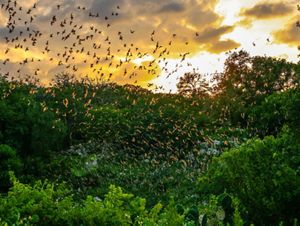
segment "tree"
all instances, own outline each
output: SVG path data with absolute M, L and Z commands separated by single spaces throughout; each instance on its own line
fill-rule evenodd
M 232 53 L 225 62 L 223 75 L 217 78 L 217 84 L 215 88 L 214 93 L 219 101 L 220 109 L 227 111 L 222 113 L 225 117 L 230 118 L 232 122 L 240 122 L 247 123 L 247 113 L 249 109 L 262 103 L 265 98 L 271 94 L 280 92 L 297 87 L 299 83 L 300 65 L 289 62 L 284 59 L 280 59 L 266 56 L 250 56 L 247 52 L 242 50 L 242 51 Z
M 180 77 L 179 81 L 177 85 L 178 93 L 181 95 L 189 97 L 206 97 L 209 93 L 210 89 L 209 85 L 207 81 L 202 74 L 197 73 L 193 72 L 194 73 L 185 73 L 184 76 Z
M 298 85 L 299 81 L 297 74 L 299 71 L 299 65 L 288 62 L 284 59 L 277 59 L 272 57 L 258 56 L 251 57 L 248 52 L 242 51 L 232 53 L 225 62 L 224 72 L 218 84 L 218 91 L 223 95 L 225 94 L 231 96 L 242 96 L 246 102 L 250 104 L 258 100 L 258 98 L 280 91 L 286 90 L 294 87 Z

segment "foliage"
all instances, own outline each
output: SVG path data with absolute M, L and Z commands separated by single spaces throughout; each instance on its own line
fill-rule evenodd
M 30 153 L 43 154 L 50 150 L 56 150 L 61 147 L 60 143 L 64 135 L 65 128 L 61 121 L 56 118 L 53 112 L 45 111 L 43 103 L 36 101 L 35 94 L 37 91 L 37 87 L 32 84 L 27 85 L 20 82 L 9 82 L 2 80 L 0 85 L 2 94 L 0 98 L 0 142 L 8 144 L 18 150 L 24 157 Z
M 151 156 L 147 154 L 133 157 L 124 151 L 120 150 L 115 150 L 109 146 L 103 147 L 94 142 L 76 146 L 60 155 L 54 156 L 51 161 L 48 178 L 52 177 L 56 178 L 61 177 L 74 187 L 75 192 L 80 196 L 90 193 L 91 194 L 99 192 L 103 194 L 107 192 L 107 187 L 112 183 L 122 187 L 128 191 L 137 195 L 147 198 L 149 206 L 151 206 L 160 201 L 165 205 L 168 201 L 169 197 L 172 196 L 179 202 L 184 203 L 191 203 L 197 201 L 197 196 L 194 195 L 196 187 L 195 182 L 201 169 L 204 168 L 204 163 L 200 158 L 195 155 L 186 156 L 184 160 L 179 161 L 173 156 L 161 158 L 159 154 L 156 156 Z
M 158 204 L 148 211 L 145 206 L 146 200 L 141 198 L 135 198 L 133 195 L 124 193 L 121 188 L 110 186 L 109 191 L 102 200 L 98 197 L 87 196 L 85 200 L 81 203 L 75 201 L 67 188 L 63 185 L 55 186 L 47 181 L 43 182 L 39 181 L 33 186 L 20 183 L 13 175 L 12 178 L 13 186 L 6 196 L 0 197 L 0 218 L 2 224 L 6 223 L 10 225 L 18 222 L 22 223 L 26 222 L 32 225 L 77 225 L 81 224 L 86 225 L 153 225 L 183 225 L 184 217 L 177 213 L 174 202 L 171 201 L 169 205 L 164 208 L 161 204 Z
M 142 198 L 126 193 L 119 187 L 111 185 L 105 195 L 100 197 L 96 195 L 87 195 L 83 200 L 75 200 L 71 191 L 67 188 L 65 184 L 54 184 L 47 181 L 36 181 L 33 186 L 19 182 L 11 172 L 10 175 L 13 185 L 7 195 L 0 197 L 0 221 L 1 225 L 81 225 L 182 225 L 225 225 L 224 221 L 225 213 L 220 203 L 220 197 L 210 196 L 208 202 L 199 204 L 186 209 L 180 205 L 177 205 L 172 197 L 169 201 L 164 207 L 160 202 L 149 209 L 146 205 L 146 199 Z M 235 218 L 243 222 L 239 217 L 239 212 L 234 203 Z
M 295 89 L 291 89 L 284 92 L 279 93 L 275 93 L 265 98 L 265 100 L 259 105 L 253 108 L 249 112 L 249 118 L 248 122 L 249 126 L 249 130 L 254 134 L 260 135 L 262 137 L 269 135 L 275 135 L 279 133 L 284 125 L 286 124 L 298 134 L 299 134 L 300 123 L 299 112 L 300 96 L 300 92 L 299 87 Z
M 278 59 L 270 57 L 258 56 L 251 57 L 248 52 L 242 51 L 232 53 L 227 59 L 226 58 L 224 73 L 219 79 L 220 80 L 217 87 L 219 92 L 222 94 L 226 94 L 232 97 L 237 97 L 237 95 L 242 95 L 243 100 L 248 104 L 259 102 L 261 97 L 280 91 L 295 87 L 299 84 L 299 78 L 297 75 L 299 72 L 299 65 L 288 62 L 283 59 Z
M 215 105 L 222 116 L 223 120 L 230 119 L 232 123 L 247 126 L 248 112 L 252 107 L 260 104 L 264 99 L 266 97 L 271 94 L 284 91 L 288 89 L 297 87 L 299 83 L 300 66 L 282 59 L 278 59 L 264 56 L 256 56 L 252 57 L 245 51 L 233 52 L 226 60 L 223 73 L 215 77 L 216 83 L 214 90 L 216 97 Z
M 2 191 L 8 189 L 10 185 L 9 180 L 9 176 L 8 172 L 12 170 L 13 171 L 19 174 L 21 170 L 22 164 L 20 159 L 17 155 L 16 150 L 7 145 L 3 144 L 0 144 L 0 188 Z
M 298 207 L 300 194 L 299 185 L 300 185 L 299 174 L 300 159 L 299 158 L 299 144 L 294 142 L 289 132 L 285 132 L 279 138 L 267 137 L 264 140 L 254 139 L 237 148 L 231 150 L 214 159 L 207 173 L 201 177 L 199 183 L 201 193 L 213 193 L 218 194 L 227 191 L 240 199 L 242 204 L 246 209 L 250 219 L 257 224 L 277 224 L 281 221 L 290 222 L 295 218 L 300 211 Z
M 196 147 L 199 141 L 203 141 L 202 129 L 205 123 L 205 117 L 200 115 L 196 117 L 191 117 L 191 113 L 188 113 L 185 117 L 184 112 L 178 111 L 177 107 L 170 105 L 171 106 L 157 107 L 152 105 L 151 109 L 146 110 L 144 106 L 138 106 L 129 108 L 117 109 L 113 107 L 107 107 L 95 109 L 91 113 L 91 117 L 88 121 L 88 124 L 84 127 L 86 130 L 85 134 L 90 138 L 94 138 L 100 141 L 98 142 L 110 143 L 118 149 L 124 149 L 130 152 L 155 154 L 155 153 L 159 152 L 165 155 L 173 155 L 179 158 L 183 158 L 185 150 L 190 150 Z
M 45 106 L 48 112 L 54 112 L 57 118 L 63 122 L 66 128 L 66 135 L 64 138 L 64 144 L 63 148 L 69 147 L 71 145 L 82 141 L 83 135 L 80 129 L 82 125 L 81 124 L 92 105 L 92 99 L 95 95 L 95 91 L 96 87 L 91 86 L 91 81 L 87 79 L 77 80 L 74 76 L 67 74 L 58 74 L 54 79 L 52 87 L 42 91 L 39 96 L 39 101 L 45 104 Z

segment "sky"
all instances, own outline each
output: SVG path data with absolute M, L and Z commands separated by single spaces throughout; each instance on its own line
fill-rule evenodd
M 225 60 L 232 51 L 245 50 L 252 55 L 264 55 L 285 58 L 290 61 L 297 62 L 298 51 L 297 47 L 300 43 L 300 28 L 296 28 L 296 23 L 300 18 L 300 13 L 297 9 L 297 0 L 287 0 L 283 1 L 271 0 L 160 0 L 10 0 L 0 0 L 0 73 L 13 77 L 23 77 L 27 75 L 33 75 L 40 79 L 41 83 L 48 85 L 56 74 L 66 72 L 74 74 L 78 77 L 88 77 L 94 79 L 115 82 L 119 84 L 132 84 L 151 89 L 155 87 L 161 87 L 165 91 L 176 91 L 176 85 L 178 78 L 188 72 L 196 72 L 206 74 L 222 71 Z

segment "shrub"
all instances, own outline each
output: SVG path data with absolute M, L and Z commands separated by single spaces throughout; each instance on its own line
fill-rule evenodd
M 12 170 L 13 171 L 17 173 L 19 173 L 21 169 L 22 166 L 20 158 L 17 155 L 16 150 L 7 145 L 3 144 L 0 144 L 0 189 L 3 190 L 7 190 L 10 185 L 9 180 L 9 176 L 8 172 Z
M 226 152 L 219 157 L 214 158 L 207 173 L 199 179 L 200 193 L 212 193 L 219 194 L 225 191 L 231 193 L 238 198 L 245 207 L 251 221 L 260 225 L 267 224 L 273 225 L 282 221 L 289 223 L 295 218 L 300 211 L 299 205 L 300 201 L 300 160 L 299 155 L 300 145 L 294 142 L 290 133 L 285 131 L 279 138 L 267 137 L 264 140 L 256 139 L 251 140 L 239 147 Z
M 165 208 L 160 204 L 155 205 L 152 209 L 146 209 L 146 200 L 141 198 L 135 197 L 131 194 L 124 193 L 121 188 L 114 186 L 110 186 L 109 191 L 103 199 L 96 197 L 89 196 L 80 202 L 74 200 L 69 190 L 63 184 L 55 186 L 47 181 L 43 182 L 37 181 L 34 186 L 27 185 L 21 183 L 11 174 L 13 186 L 6 196 L 0 197 L 0 223 L 5 225 L 22 224 L 27 223 L 27 225 L 133 225 L 184 225 L 184 216 L 178 213 L 173 200 Z
M 110 184 L 114 184 L 123 188 L 130 193 L 147 198 L 148 206 L 154 206 L 159 200 L 163 204 L 167 204 L 171 195 L 179 202 L 184 204 L 196 201 L 197 197 L 194 196 L 196 189 L 195 183 L 197 179 L 200 169 L 203 163 L 203 158 L 201 159 L 195 155 L 186 156 L 186 159 L 180 161 L 172 156 L 168 159 L 161 159 L 149 156 L 147 154 L 136 157 L 130 157 L 126 151 L 120 150 L 113 150 L 110 146 L 106 147 L 100 143 L 89 142 L 85 144 L 75 146 L 71 149 L 58 155 L 53 156 L 48 167 L 48 174 L 45 174 L 47 178 L 64 180 L 77 191 L 76 194 L 82 197 L 85 193 L 94 194 L 98 193 L 103 194 L 107 192 L 107 188 Z
M 252 108 L 249 112 L 249 117 L 248 124 L 250 131 L 254 134 L 260 135 L 262 137 L 269 135 L 277 135 L 281 131 L 282 127 L 286 124 L 291 128 L 297 133 L 299 133 L 300 123 L 299 113 L 300 99 L 300 88 L 292 89 L 283 92 L 275 93 L 265 98 L 263 102 L 259 105 Z
M 33 153 L 38 154 L 44 154 L 50 150 L 57 150 L 61 148 L 61 143 L 64 138 L 66 129 L 61 120 L 57 119 L 54 113 L 46 109 L 43 103 L 37 101 L 33 93 L 37 92 L 37 87 L 33 88 L 22 83 L 18 84 L 11 83 L 8 87 L 10 87 L 0 99 L 0 142 L 8 144 L 18 150 L 23 157 Z

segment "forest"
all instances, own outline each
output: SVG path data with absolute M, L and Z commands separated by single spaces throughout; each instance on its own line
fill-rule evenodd
M 137 86 L 98 82 L 91 79 L 79 79 L 67 73 L 58 74 L 49 86 L 41 86 L 38 80 L 28 77 L 21 80 L 0 76 L 0 225 L 196 225 L 300 225 L 300 86 L 300 65 L 283 59 L 264 56 L 252 56 L 244 50 L 230 53 L 226 61 L 223 72 L 211 75 L 211 82 L 205 82 L 202 74 L 188 72 L 177 82 L 178 94 L 158 93 Z

